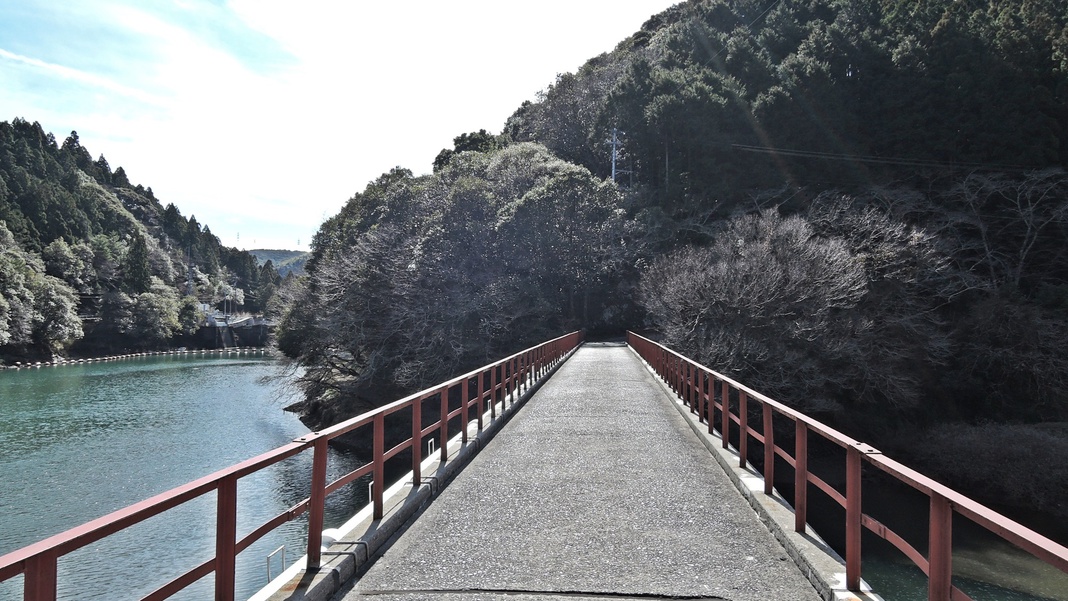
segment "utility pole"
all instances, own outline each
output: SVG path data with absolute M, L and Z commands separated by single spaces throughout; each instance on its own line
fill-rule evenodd
M 626 173 L 630 173 L 630 170 L 623 170 L 617 169 L 617 164 L 618 150 L 621 143 L 619 139 L 619 134 L 625 134 L 625 132 L 621 132 L 616 128 L 612 128 L 612 139 L 605 142 L 612 145 L 611 167 L 611 177 L 614 184 L 616 182 L 617 174 Z

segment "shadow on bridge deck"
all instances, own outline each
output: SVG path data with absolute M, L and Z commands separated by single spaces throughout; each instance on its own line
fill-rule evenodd
M 335 599 L 351 601 L 365 597 L 387 600 L 444 599 L 498 600 L 593 599 L 729 599 L 734 601 L 801 600 L 822 598 L 676 409 L 672 398 L 628 347 L 604 344 L 582 346 L 502 429 L 502 435 L 481 451 L 399 536 L 394 538 L 359 578 L 343 584 Z M 294 595 L 277 594 L 272 599 L 309 599 L 300 590 Z

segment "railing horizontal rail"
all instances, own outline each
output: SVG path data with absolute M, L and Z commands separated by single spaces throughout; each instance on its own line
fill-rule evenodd
M 221 480 L 231 477 L 240 477 L 274 464 L 298 453 L 304 449 L 302 444 L 290 443 L 284 446 L 216 472 L 124 508 L 0 557 L 0 580 L 9 578 L 11 568 L 46 550 L 51 550 L 62 556 L 95 542 L 106 536 L 122 530 L 216 489 Z
M 216 556 L 161 586 L 143 599 L 166 599 L 212 572 L 216 572 L 216 600 L 233 601 L 235 555 L 277 527 L 308 512 L 309 516 L 307 545 L 308 567 L 319 567 L 326 496 L 368 473 L 374 477 L 372 492 L 373 518 L 383 517 L 384 462 L 405 450 L 412 449 L 413 485 L 421 484 L 422 439 L 438 433 L 442 459 L 447 458 L 450 421 L 462 416 L 464 423 L 460 425 L 466 442 L 468 410 L 476 408 L 478 430 L 483 429 L 483 404 L 489 402 L 492 420 L 497 418 L 497 405 L 507 402 L 509 393 L 517 393 L 534 385 L 583 341 L 583 332 L 573 332 L 523 351 L 322 430 L 301 437 L 285 445 L 12 552 L 0 557 L 0 582 L 24 573 L 24 600 L 29 601 L 55 601 L 58 558 L 213 491 L 218 497 Z M 275 516 L 240 539 L 236 538 L 237 480 L 308 450 L 313 450 L 311 495 L 287 511 Z M 373 460 L 329 483 L 326 478 L 328 441 L 366 426 L 372 428 Z M 384 450 L 384 418 L 408 410 L 413 436 L 389 449 Z M 435 424 L 422 428 L 423 402 L 437 395 L 441 400 Z M 450 391 L 460 388 L 460 408 L 450 412 Z M 475 398 L 469 393 L 471 380 L 477 380 Z
M 237 542 L 235 547 L 237 552 L 240 553 L 264 536 L 279 526 L 301 515 L 307 511 L 308 507 L 308 501 L 306 500 L 279 514 L 248 534 Z
M 327 495 L 332 493 L 360 478 L 371 473 L 373 469 L 373 463 L 367 463 L 328 484 L 326 488 Z
M 929 572 L 929 562 L 923 555 L 908 542 L 892 530 L 877 520 L 869 516 L 865 515 L 861 517 L 863 526 L 876 535 L 885 540 L 893 545 L 910 559 L 918 566 L 926 576 Z
M 831 485 L 822 479 L 809 472 L 807 476 L 808 481 L 826 494 L 840 506 L 844 509 L 847 505 L 845 496 Z
M 182 590 L 195 582 L 211 573 L 214 567 L 214 559 L 204 562 L 183 575 L 166 584 L 144 598 L 144 601 L 154 601 L 166 599 Z
M 737 425 L 739 459 L 744 468 L 747 462 L 748 440 L 767 441 L 764 459 L 765 493 L 772 493 L 774 455 L 780 456 L 795 469 L 794 494 L 795 530 L 805 532 L 808 483 L 813 485 L 846 510 L 846 582 L 848 590 L 859 591 L 861 570 L 860 529 L 866 528 L 896 547 L 929 577 L 929 599 L 942 601 L 970 599 L 952 584 L 952 514 L 958 514 L 1058 569 L 1068 574 L 1068 548 L 884 455 L 876 449 L 647 338 L 628 331 L 628 343 L 691 410 L 707 421 L 710 433 L 714 432 L 714 410 L 720 410 L 721 418 L 718 433 L 725 449 L 729 444 L 731 424 Z M 861 469 L 865 462 L 929 497 L 931 505 L 928 556 L 924 556 L 890 528 L 862 512 Z M 846 450 L 846 485 L 844 492 L 808 471 L 808 432 L 816 433 L 824 440 Z M 775 414 L 793 422 L 796 433 L 794 450 L 776 444 L 774 419 Z M 747 404 L 754 401 L 762 406 L 763 416 L 759 431 L 750 423 Z M 734 410 L 731 395 L 737 396 Z M 716 383 L 721 384 L 717 400 Z

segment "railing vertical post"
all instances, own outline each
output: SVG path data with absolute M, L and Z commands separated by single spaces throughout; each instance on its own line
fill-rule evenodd
M 479 372 L 477 379 L 477 413 L 478 431 L 482 433 L 484 426 L 484 421 L 483 417 L 484 409 L 484 380 L 485 372 Z
M 311 571 L 320 567 L 322 535 L 325 509 L 325 501 L 327 481 L 328 440 L 324 437 L 320 437 L 314 440 L 313 449 L 313 460 L 309 507 L 308 537 L 307 554 L 308 558 L 307 565 Z
M 497 375 L 498 366 L 496 365 L 490 368 L 490 387 L 489 396 L 491 419 L 496 419 L 496 401 Z
M 806 530 L 807 516 L 808 462 L 807 441 L 808 427 L 802 420 L 796 420 L 795 425 L 795 452 L 794 499 L 795 531 L 803 534 Z
M 764 448 L 764 494 L 769 495 L 773 494 L 774 478 L 775 451 L 773 413 L 771 406 L 765 402 L 762 405 Z
M 705 375 L 702 370 L 697 370 L 696 374 L 697 388 L 698 416 L 698 424 L 703 420 L 708 421 L 707 410 L 707 401 Z
M 688 408 L 690 407 L 687 392 L 687 365 L 683 359 L 679 358 L 677 363 L 678 383 L 678 395 L 683 404 Z
M 676 356 L 672 356 L 672 369 L 674 385 L 673 384 L 673 389 L 677 396 L 682 397 L 681 373 L 682 369 L 682 363 L 680 358 Z
M 730 394 L 730 387 L 728 381 L 724 380 L 721 383 L 721 441 L 723 450 L 729 448 L 730 406 L 729 396 Z
M 507 408 L 513 369 L 512 371 L 513 360 L 509 358 L 502 366 L 501 382 L 502 386 L 502 412 Z
M 693 390 L 692 381 L 693 371 L 692 366 L 688 361 L 684 362 L 682 367 L 683 373 L 683 401 L 691 414 L 695 412 L 695 404 L 693 401 Z
M 708 374 L 707 410 L 707 421 L 708 433 L 711 434 L 714 432 L 715 416 L 715 400 L 716 382 L 712 375 Z
M 747 393 L 743 390 L 739 390 L 739 467 L 744 469 L 747 463 L 748 435 Z
M 665 352 L 665 369 L 666 373 L 664 378 L 673 394 L 677 391 L 675 380 L 674 367 L 674 357 L 673 357 Z
M 373 519 L 378 520 L 384 516 L 384 420 L 384 414 L 376 413 L 373 419 L 373 436 L 372 447 L 373 453 L 372 488 Z
M 681 379 L 681 363 L 678 357 L 674 356 L 670 357 L 672 376 L 672 388 L 677 396 L 681 396 L 681 387 L 680 383 Z
M 462 444 L 466 445 L 468 441 L 469 401 L 469 378 L 465 378 L 462 382 L 461 387 L 461 396 L 462 400 L 461 405 L 462 439 Z
M 217 491 L 217 510 L 215 570 L 215 601 L 234 601 L 235 595 L 236 571 L 237 488 L 237 477 L 227 477 L 220 481 Z
M 847 589 L 854 592 L 859 592 L 861 575 L 861 541 L 862 527 L 861 478 L 862 460 L 860 451 L 854 446 L 847 447 L 846 464 L 846 521 L 845 528 L 846 542 L 846 581 Z
M 689 372 L 688 384 L 690 391 L 690 413 L 700 413 L 700 409 L 697 409 L 697 366 L 692 363 L 687 363 L 687 369 Z M 697 421 L 701 422 L 701 415 L 697 414 Z
M 513 392 L 511 400 L 511 403 L 514 404 L 521 391 L 522 379 L 522 355 L 513 358 L 512 388 Z
M 524 371 L 525 391 L 529 391 L 530 387 L 533 382 L 533 352 L 531 351 L 524 354 Z
M 930 499 L 929 534 L 929 550 L 928 554 L 929 566 L 929 601 L 950 601 L 952 586 L 952 525 L 953 511 L 949 501 L 944 497 L 932 491 Z
M 513 404 L 517 398 L 523 392 L 525 381 L 525 354 L 521 354 L 515 358 L 515 384 L 514 388 L 515 392 L 513 396 Z
M 57 586 L 58 556 L 53 548 L 27 559 L 24 580 L 24 601 L 55 601 L 57 597 Z
M 412 406 L 412 433 L 411 437 L 412 451 L 412 460 L 413 486 L 418 487 L 421 483 L 422 441 L 422 406 L 424 398 L 420 397 L 413 401 Z
M 449 406 L 448 402 L 449 388 L 445 386 L 440 393 L 440 416 L 439 431 L 440 461 L 444 463 L 448 458 L 448 451 L 447 447 L 448 441 L 448 420 Z

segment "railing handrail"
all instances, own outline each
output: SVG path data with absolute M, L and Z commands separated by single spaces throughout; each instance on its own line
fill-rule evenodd
M 375 519 L 382 518 L 383 463 L 397 453 L 412 448 L 414 480 L 419 485 L 422 438 L 439 430 L 442 437 L 439 447 L 443 461 L 447 456 L 448 422 L 461 414 L 463 441 L 467 441 L 468 411 L 476 405 L 478 430 L 483 428 L 483 403 L 488 400 L 492 418 L 496 418 L 496 404 L 507 401 L 509 393 L 518 393 L 525 383 L 527 389 L 548 373 L 553 366 L 581 343 L 584 332 L 577 331 L 542 343 L 329 427 L 298 438 L 287 444 L 6 554 L 0 557 L 0 582 L 25 572 L 24 600 L 55 600 L 57 560 L 62 556 L 213 491 L 219 491 L 219 521 L 216 525 L 217 550 L 215 559 L 195 567 L 144 598 L 164 600 L 203 575 L 223 568 L 232 572 L 236 554 L 281 524 L 309 511 L 308 554 L 310 567 L 318 567 L 325 497 L 345 483 L 372 472 L 376 477 L 371 499 Z M 310 449 L 314 450 L 311 496 L 237 540 L 236 535 L 236 480 Z M 325 482 L 327 442 L 368 424 L 374 426 L 374 456 L 372 461 L 329 483 Z M 383 423 L 385 416 L 412 407 L 413 436 L 391 449 L 383 449 Z M 440 394 L 442 411 L 437 422 L 426 428 L 421 427 L 421 401 Z M 233 600 L 234 594 L 233 573 L 228 576 L 216 576 L 216 598 Z M 460 409 L 449 411 L 449 391 L 458 385 L 462 387 Z M 470 396 L 469 383 L 474 377 L 479 379 L 475 398 Z M 487 390 L 482 386 L 488 373 L 491 384 Z
M 152 517 L 216 489 L 220 481 L 229 477 L 241 477 L 297 454 L 307 448 L 307 444 L 292 442 L 283 446 L 176 487 L 37 542 L 0 556 L 0 580 L 5 580 L 18 572 L 10 574 L 6 571 L 13 565 L 52 549 L 60 556 L 67 554 L 99 540 L 109 535 Z
M 628 334 L 657 346 L 670 355 L 697 368 L 713 376 L 716 380 L 728 383 L 733 389 L 746 392 L 748 398 L 755 398 L 763 403 L 767 403 L 783 414 L 795 421 L 802 421 L 811 429 L 822 433 L 831 441 L 842 447 L 854 446 L 862 443 L 845 434 L 807 415 L 769 397 L 721 373 L 699 363 L 669 348 L 649 339 L 628 331 Z
M 846 579 L 849 590 L 860 591 L 860 526 L 866 527 L 898 548 L 929 576 L 930 600 L 969 599 L 951 583 L 951 560 L 952 550 L 951 515 L 956 512 L 1061 571 L 1068 573 L 1068 548 L 952 489 L 884 455 L 879 451 L 685 356 L 634 332 L 627 332 L 628 343 L 700 418 L 707 420 L 709 433 L 718 432 L 725 449 L 728 445 L 730 421 L 738 425 L 740 463 L 743 468 L 747 461 L 747 442 L 750 437 L 765 445 L 764 465 L 765 494 L 772 494 L 775 454 L 795 468 L 795 530 L 804 533 L 807 507 L 807 485 L 811 482 L 846 509 Z M 929 497 L 932 509 L 928 558 L 924 557 L 892 530 L 861 511 L 860 472 L 862 461 L 866 461 L 894 478 Z M 817 432 L 826 440 L 847 449 L 846 494 L 842 494 L 807 470 L 807 431 Z M 773 411 L 794 421 L 796 434 L 794 454 L 775 443 Z M 765 408 L 760 432 L 751 428 L 745 414 L 748 398 L 760 402 Z M 729 408 L 731 390 L 738 391 L 738 413 Z M 714 409 L 721 411 L 720 427 L 714 431 Z M 721 384 L 717 401 L 716 382 Z

